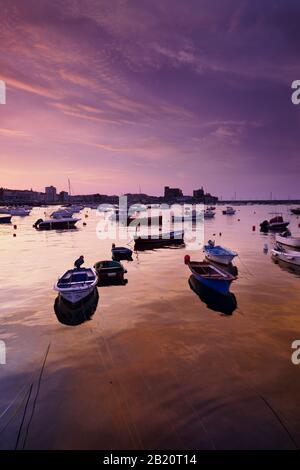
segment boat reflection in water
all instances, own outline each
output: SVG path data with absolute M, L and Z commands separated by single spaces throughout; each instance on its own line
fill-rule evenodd
M 86 321 L 91 319 L 96 310 L 98 304 L 99 298 L 99 293 L 96 287 L 89 296 L 73 305 L 67 301 L 59 294 L 56 298 L 54 304 L 54 310 L 58 320 L 61 323 L 70 326 L 74 326 L 82 324 Z
M 227 295 L 221 294 L 207 287 L 201 283 L 192 275 L 191 275 L 188 282 L 191 289 L 195 294 L 199 296 L 200 300 L 206 304 L 209 309 L 228 315 L 231 315 L 237 307 L 237 303 L 236 298 L 234 294 L 229 292 Z
M 274 264 L 277 264 L 282 270 L 290 273 L 295 275 L 296 277 L 300 277 L 300 266 L 298 265 L 294 265 L 285 261 L 279 259 L 272 256 L 271 258 Z

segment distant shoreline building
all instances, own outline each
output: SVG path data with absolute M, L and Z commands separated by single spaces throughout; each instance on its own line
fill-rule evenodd
M 52 203 L 56 202 L 58 198 L 57 197 L 57 192 L 56 187 L 52 186 L 50 186 L 45 188 L 45 202 L 48 203 Z
M 179 198 L 183 196 L 183 193 L 181 189 L 179 188 L 172 188 L 168 186 L 165 186 L 164 191 L 164 198 L 167 199 Z

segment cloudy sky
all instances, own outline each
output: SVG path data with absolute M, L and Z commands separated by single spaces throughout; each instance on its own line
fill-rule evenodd
M 300 197 L 299 173 L 300 107 L 291 103 L 291 82 L 300 78 L 300 1 L 294 0 L 34 0 L 0 0 L 0 78 L 7 83 L 6 105 L 0 105 L 0 186 L 9 187 L 43 189 L 45 185 L 54 184 L 59 190 L 66 189 L 68 176 L 76 193 L 116 193 L 141 191 L 161 195 L 164 185 L 183 187 L 185 195 L 202 185 L 209 191 L 223 197 L 257 198 L 269 197 L 271 190 L 275 197 Z

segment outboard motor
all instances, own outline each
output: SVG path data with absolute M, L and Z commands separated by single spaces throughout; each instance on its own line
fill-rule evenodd
M 43 222 L 43 219 L 39 218 L 41 219 L 39 219 L 34 223 L 33 228 L 36 228 L 37 229 L 40 223 Z

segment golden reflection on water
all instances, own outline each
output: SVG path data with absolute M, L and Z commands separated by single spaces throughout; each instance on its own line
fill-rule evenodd
M 258 225 L 274 209 L 269 207 L 246 206 L 240 207 L 235 217 L 223 216 L 218 206 L 216 219 L 205 221 L 205 239 L 213 238 L 238 252 L 239 277 L 230 288 L 237 302 L 230 315 L 222 314 L 203 293 L 196 292 L 189 285 L 190 272 L 183 262 L 186 249 L 167 249 L 141 252 L 133 255 L 133 262 L 126 262 L 128 285 L 122 286 L 100 287 L 96 311 L 77 326 L 68 326 L 58 321 L 54 308 L 56 294 L 52 289 L 57 277 L 70 267 L 79 255 L 85 255 L 86 266 L 91 266 L 97 261 L 110 258 L 111 240 L 99 240 L 96 236 L 96 225 L 99 219 L 95 211 L 89 211 L 89 217 L 80 221 L 77 230 L 64 232 L 37 232 L 31 226 L 44 209 L 38 209 L 28 218 L 15 218 L 17 236 L 13 238 L 14 226 L 0 226 L 0 249 L 2 269 L 0 299 L 1 330 L 0 339 L 5 341 L 7 349 L 7 365 L 0 365 L 1 396 L 0 401 L 0 415 L 20 392 L 33 383 L 33 398 L 37 388 L 37 380 L 47 349 L 50 345 L 34 415 L 26 439 L 23 434 L 18 448 L 154 448 L 194 449 L 229 448 L 294 448 L 295 444 L 272 411 L 276 411 L 296 441 L 300 444 L 300 367 L 290 362 L 292 340 L 300 338 L 300 306 L 299 273 L 272 262 L 270 255 L 262 253 L 264 244 L 272 245 L 272 235 L 259 234 Z M 22 414 L 20 410 L 10 421 L 17 403 L 21 411 L 24 397 L 21 393 L 9 411 L 0 418 L 0 448 L 14 448 Z M 290 216 L 292 232 L 297 232 L 298 218 Z M 202 259 L 202 252 L 188 251 L 193 259 Z

